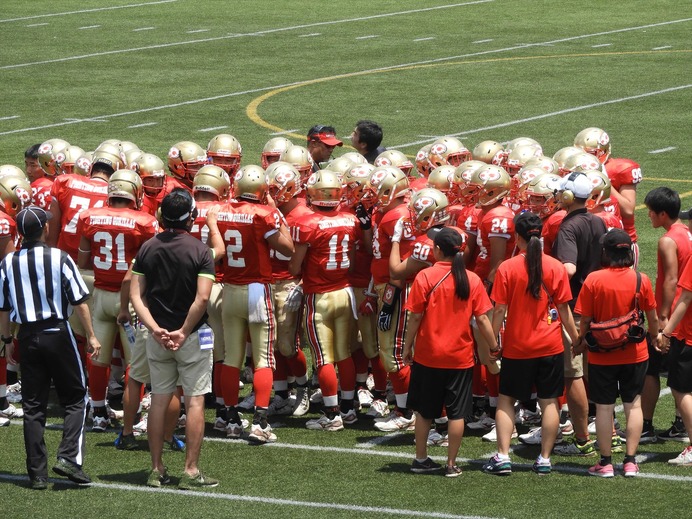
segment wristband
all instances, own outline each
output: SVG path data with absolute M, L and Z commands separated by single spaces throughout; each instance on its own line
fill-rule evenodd
M 663 331 L 660 332 L 662 336 L 668 339 L 671 339 L 672 335 L 668 334 L 667 334 Z
M 0 337 L 0 341 L 5 344 L 8 344 L 12 342 L 14 338 L 11 334 L 9 337 L 1 336 Z

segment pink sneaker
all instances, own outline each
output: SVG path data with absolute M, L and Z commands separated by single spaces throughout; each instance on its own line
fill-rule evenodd
M 624 464 L 623 468 L 624 472 L 624 476 L 627 477 L 634 477 L 638 475 L 639 473 L 639 467 L 637 463 L 635 462 L 628 462 Z
M 589 475 L 596 476 L 604 478 L 610 478 L 614 477 L 614 470 L 612 464 L 602 465 L 601 466 L 600 462 L 593 466 L 588 469 Z

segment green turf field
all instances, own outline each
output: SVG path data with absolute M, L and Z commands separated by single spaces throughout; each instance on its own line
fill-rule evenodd
M 691 144 L 692 83 L 691 4 L 682 0 L 582 1 L 477 0 L 457 3 L 429 0 L 319 2 L 295 1 L 91 0 L 3 0 L 0 11 L 0 162 L 21 165 L 26 147 L 58 136 L 89 151 L 109 137 L 129 140 L 162 158 L 174 142 L 190 139 L 204 146 L 215 133 L 231 133 L 243 143 L 243 164 L 258 163 L 262 145 L 275 134 L 287 135 L 297 144 L 312 124 L 332 124 L 346 141 L 357 119 L 376 119 L 385 129 L 385 144 L 413 156 L 420 147 L 443 135 L 458 135 L 469 148 L 486 139 L 505 141 L 522 135 L 537 138 L 548 155 L 571 143 L 576 132 L 596 125 L 610 132 L 614 156 L 632 158 L 642 165 L 644 180 L 638 190 L 640 203 L 650 188 L 665 184 L 680 191 L 685 208 L 692 206 Z M 479 461 L 493 453 L 493 445 L 469 435 L 462 446 L 465 474 L 457 480 L 411 475 L 408 470 L 413 450 L 411 433 L 385 439 L 363 420 L 340 434 L 321 434 L 303 429 L 304 419 L 290 419 L 276 429 L 280 445 L 260 447 L 209 439 L 202 453 L 203 468 L 223 482 L 206 495 L 149 492 L 144 486 L 149 457 L 145 451 L 117 452 L 111 447 L 115 434 L 90 434 L 86 468 L 97 482 L 96 488 L 78 490 L 63 484 L 39 495 L 25 489 L 23 457 L 21 424 L 0 430 L 0 503 L 10 516 L 63 517 L 78 510 L 81 516 L 255 516 L 320 517 L 447 514 L 495 517 L 680 516 L 680 495 L 692 481 L 690 470 L 668 468 L 666 460 L 680 452 L 681 444 L 657 444 L 639 449 L 646 458 L 640 479 L 603 481 L 584 477 L 588 461 L 554 457 L 554 464 L 563 470 L 541 479 L 525 469 L 508 478 L 495 478 L 479 473 Z M 655 246 L 660 233 L 651 228 L 644 208 L 636 212 L 644 272 L 655 274 Z M 657 429 L 666 429 L 672 415 L 672 397 L 663 396 L 656 420 Z M 530 465 L 536 449 L 519 449 L 513 461 Z M 173 474 L 181 472 L 183 456 L 172 452 L 167 459 Z M 46 437 L 53 453 L 60 433 L 51 430 Z

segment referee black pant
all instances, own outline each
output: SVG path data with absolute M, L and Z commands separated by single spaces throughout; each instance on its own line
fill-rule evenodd
M 22 324 L 18 334 L 18 340 L 21 357 L 22 381 L 22 402 L 24 413 L 24 435 L 27 471 L 30 477 L 47 476 L 47 453 L 44 438 L 44 432 L 51 379 L 53 380 L 60 402 L 65 411 L 63 437 L 58 450 L 57 455 L 79 466 L 83 464 L 87 396 L 83 369 L 75 338 L 67 321 L 49 321 Z

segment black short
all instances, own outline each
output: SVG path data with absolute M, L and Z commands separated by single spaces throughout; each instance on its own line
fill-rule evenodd
M 637 364 L 605 365 L 588 364 L 589 376 L 588 380 L 589 396 L 590 400 L 597 404 L 608 405 L 614 404 L 619 395 L 623 403 L 631 403 L 642 391 L 647 370 L 648 360 Z
M 681 393 L 688 393 L 692 392 L 692 346 L 686 344 L 686 342 L 673 337 L 670 339 L 670 348 L 668 354 L 669 363 L 668 374 L 668 386 L 673 389 Z
M 503 358 L 500 373 L 499 392 L 504 395 L 512 397 L 520 401 L 528 401 L 534 391 L 540 399 L 549 399 L 556 398 L 562 395 L 564 391 L 564 353 L 559 354 L 544 357 L 524 359 L 515 359 Z
M 669 363 L 668 356 L 661 353 L 654 348 L 649 335 L 646 336 L 648 354 L 649 352 L 649 362 L 646 375 L 657 377 L 662 373 L 667 372 Z
M 417 412 L 425 419 L 434 419 L 441 416 L 444 407 L 450 420 L 462 419 L 472 413 L 472 390 L 473 368 L 461 369 L 430 368 L 414 362 L 411 371 L 408 398 L 408 407 Z

